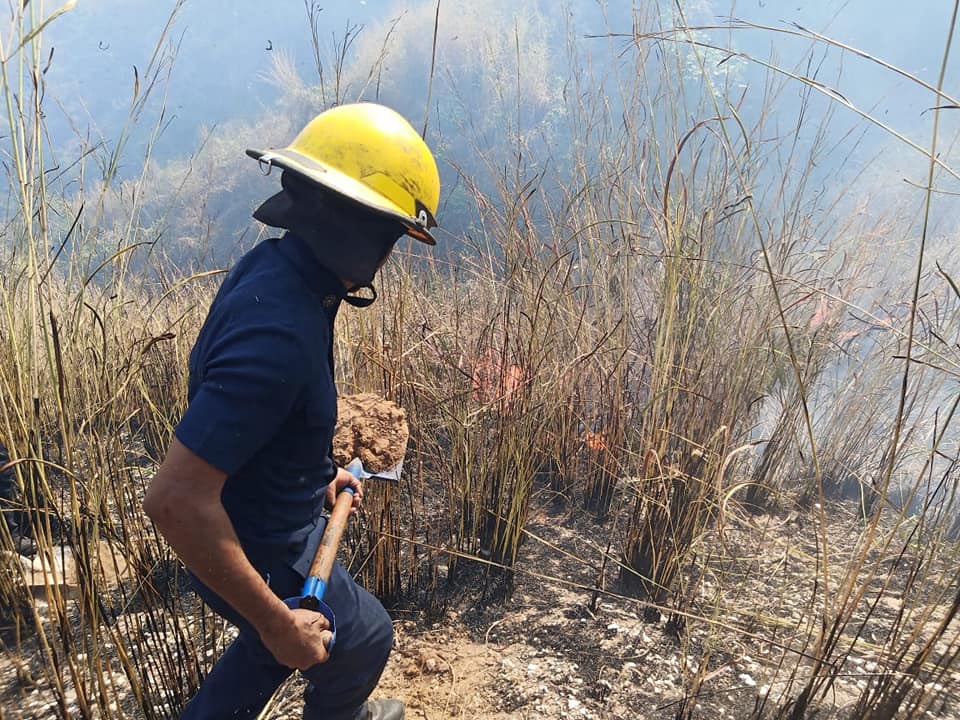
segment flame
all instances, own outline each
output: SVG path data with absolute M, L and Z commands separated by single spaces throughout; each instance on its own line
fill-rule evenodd
M 602 433 L 596 433 L 589 431 L 584 431 L 583 438 L 586 447 L 591 450 L 598 452 L 606 450 L 607 446 L 606 439 Z
M 521 389 L 525 381 L 524 373 L 521 367 L 515 364 L 506 364 L 501 354 L 492 349 L 487 349 L 479 357 L 473 369 L 471 376 L 471 397 L 477 402 L 484 405 L 489 404 L 499 403 L 503 409 L 508 409 L 518 398 Z

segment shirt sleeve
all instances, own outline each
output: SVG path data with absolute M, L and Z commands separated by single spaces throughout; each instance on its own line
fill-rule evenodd
M 266 319 L 260 322 L 247 320 L 228 323 L 213 343 L 202 368 L 202 380 L 175 432 L 176 437 L 188 448 L 210 464 L 229 475 L 236 473 L 276 434 L 290 413 L 306 382 L 309 364 L 302 341 L 294 330 Z

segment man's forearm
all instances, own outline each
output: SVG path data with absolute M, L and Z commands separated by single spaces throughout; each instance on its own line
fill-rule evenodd
M 151 513 L 158 528 L 186 566 L 202 582 L 224 600 L 262 634 L 279 623 L 290 622 L 288 610 L 247 559 L 231 522 L 222 505 L 218 502 L 199 505 L 172 503 Z

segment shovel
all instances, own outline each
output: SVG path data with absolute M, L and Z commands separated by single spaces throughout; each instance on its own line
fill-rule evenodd
M 339 494 L 329 518 L 316 554 L 311 565 L 300 596 L 284 600 L 285 604 L 292 609 L 305 609 L 321 613 L 328 620 L 331 638 L 327 646 L 328 652 L 332 650 L 336 639 L 336 623 L 333 611 L 322 599 L 335 561 L 339 542 L 347 525 L 354 496 L 354 488 L 346 487 Z
M 333 443 L 334 455 L 358 480 L 374 478 L 395 483 L 399 481 L 409 436 L 405 412 L 395 403 L 369 393 L 357 393 L 338 397 L 338 423 Z M 364 466 L 361 457 L 372 463 L 372 469 Z
M 328 652 L 333 649 L 336 638 L 336 624 L 333 610 L 322 600 L 335 561 L 339 543 L 348 523 L 354 492 L 353 488 L 347 487 L 339 493 L 327 523 L 318 549 L 311 565 L 300 596 L 284 600 L 285 604 L 292 609 L 305 609 L 321 613 L 328 620 L 331 638 L 327 646 Z M 357 480 L 376 478 L 399 482 L 409 431 L 401 413 L 397 419 L 396 430 L 402 439 L 400 461 L 392 468 L 383 472 L 371 473 L 366 470 L 358 457 L 354 458 L 346 468 Z M 354 412 L 354 417 L 363 419 L 364 415 Z M 393 405 L 381 400 L 380 405 Z
M 331 638 L 327 646 L 328 652 L 332 651 L 336 638 L 336 624 L 334 612 L 323 600 L 326 587 L 336 556 L 340 540 L 347 526 L 353 501 L 354 491 L 353 487 L 346 487 L 338 494 L 336 502 L 328 520 L 316 554 L 311 565 L 300 596 L 285 599 L 284 603 L 292 609 L 305 609 L 321 613 L 328 620 Z M 388 471 L 372 474 L 364 469 L 361 461 L 358 457 L 345 468 L 358 479 L 378 478 L 398 482 L 402 468 L 402 461 Z

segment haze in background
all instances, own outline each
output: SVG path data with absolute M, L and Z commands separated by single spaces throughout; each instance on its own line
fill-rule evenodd
M 627 37 L 595 37 L 631 31 L 631 3 L 578 0 L 565 4 L 544 1 L 492 4 L 485 38 L 467 23 L 485 23 L 469 4 L 441 1 L 438 57 L 427 139 L 440 157 L 447 213 L 440 221 L 456 233 L 469 227 L 468 211 L 451 194 L 458 184 L 454 166 L 480 176 L 497 170 L 484 165 L 501 145 L 510 145 L 510 133 L 535 135 L 530 169 L 552 162 L 564 135 L 564 118 L 555 116 L 561 94 L 569 91 L 570 37 L 582 67 L 629 69 L 636 51 Z M 318 78 L 307 5 L 297 0 L 264 3 L 260 0 L 187 0 L 174 20 L 168 39 L 177 49 L 164 64 L 164 81 L 145 109 L 118 171 L 123 178 L 138 174 L 144 165 L 143 149 L 165 111 L 150 161 L 161 166 L 188 158 L 221 127 L 260 121 L 248 138 L 263 144 L 288 142 L 293 128 L 323 108 L 315 88 Z M 54 22 L 46 36 L 54 54 L 48 76 L 48 93 L 62 109 L 47 116 L 52 142 L 66 157 L 99 142 L 109 148 L 128 120 L 136 66 L 141 83 L 155 44 L 175 4 L 167 0 L 80 0 L 76 9 Z M 682 5 L 685 21 L 692 26 L 724 25 L 729 17 L 785 28 L 794 22 L 880 57 L 934 85 L 937 80 L 952 2 L 937 0 L 908 5 L 892 0 L 749 0 L 689 0 Z M 365 1 L 327 4 L 318 13 L 318 36 L 330 84 L 330 63 L 347 33 L 354 38 L 345 55 L 344 72 L 366 99 L 379 99 L 398 108 L 419 128 L 425 113 L 435 2 Z M 934 97 L 909 81 L 849 53 L 819 49 L 815 66 L 796 67 L 812 43 L 760 30 L 703 30 L 696 37 L 812 76 L 923 146 L 928 146 Z M 834 113 L 827 145 L 835 148 L 818 162 L 825 183 L 855 177 L 872 160 L 874 169 L 860 181 L 902 190 L 903 177 L 921 182 L 926 159 L 816 92 L 807 113 Z M 744 90 L 743 119 L 762 112 L 751 100 L 760 97 L 766 69 L 743 59 L 721 63 L 725 53 L 706 53 L 705 58 L 721 80 Z M 486 126 L 493 93 L 516 87 L 516 68 L 510 57 L 515 43 L 522 45 L 519 129 L 498 121 Z M 803 87 L 794 82 L 771 110 L 778 133 L 794 133 Z M 232 238 L 249 219 L 246 208 L 254 200 L 237 193 L 234 204 L 225 202 L 217 215 Z M 375 79 L 363 76 L 388 35 L 388 52 Z M 663 28 L 679 21 L 671 3 L 660 3 Z M 302 83 L 300 101 L 293 110 L 284 100 L 296 86 L 293 77 Z M 237 147 L 222 149 L 223 156 L 243 156 L 242 133 L 234 132 Z M 956 114 L 944 118 L 943 137 L 956 137 Z M 960 94 L 960 76 L 948 77 L 947 93 Z M 212 168 L 205 178 L 208 183 L 230 182 Z M 243 172 L 241 163 L 220 166 L 223 173 Z M 703 83 L 691 61 L 691 84 Z M 285 81 L 277 82 L 277 68 L 286 69 Z M 651 3 L 640 3 L 638 12 L 651 12 Z M 801 143 L 813 140 L 800 131 Z M 502 65 L 487 59 L 502 56 Z
M 260 0 L 187 0 L 175 23 L 173 37 L 180 44 L 166 103 L 176 117 L 168 135 L 182 141 L 197 135 L 198 127 L 253 113 L 276 97 L 276 90 L 266 80 L 275 53 L 289 53 L 304 78 L 316 74 L 307 11 L 300 0 L 265 3 Z M 50 89 L 78 129 L 97 128 L 108 138 L 117 131 L 125 118 L 133 83 L 133 66 L 145 67 L 156 39 L 175 4 L 169 0 L 80 0 L 75 10 L 51 25 L 47 38 L 56 51 L 48 78 Z M 893 0 L 755 0 L 736 2 L 696 0 L 684 3 L 691 23 L 733 17 L 771 26 L 795 22 L 878 56 L 935 85 L 939 69 L 952 2 L 941 0 L 907 4 Z M 848 55 L 844 70 L 844 90 L 865 107 L 882 102 L 884 112 L 899 121 L 917 120 L 920 112 L 930 106 L 928 98 L 921 98 L 910 82 Z M 348 23 L 366 28 L 394 19 L 425 3 L 385 0 L 354 2 L 322 4 L 321 40 L 328 43 L 342 34 Z M 580 0 L 571 5 L 582 23 L 578 29 L 585 35 L 606 32 L 604 13 L 614 32 L 629 32 L 629 13 L 615 8 L 602 11 L 599 2 Z M 738 48 L 766 58 L 773 44 L 786 65 L 803 43 L 789 44 L 760 32 L 742 32 L 733 36 Z M 64 118 L 55 118 L 54 137 L 61 140 L 69 130 Z M 441 34 L 457 35 L 455 16 L 452 24 L 440 28 Z M 517 2 L 518 17 L 526 6 L 539 7 L 541 2 Z M 422 42 L 430 43 L 433 27 L 423 27 Z M 581 40 L 586 50 L 601 45 L 596 40 Z M 458 3 L 447 0 L 440 8 L 455 10 Z M 840 64 L 831 61 L 824 70 L 830 75 Z M 410 79 L 426 83 L 429 68 L 423 68 L 423 77 Z M 168 136 L 167 152 L 177 145 Z M 949 83 L 956 92 L 960 77 Z

